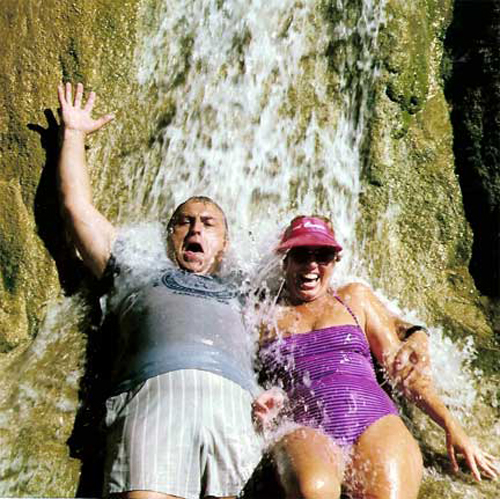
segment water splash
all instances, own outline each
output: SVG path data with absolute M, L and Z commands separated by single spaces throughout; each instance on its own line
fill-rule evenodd
M 53 463 L 47 462 L 47 448 L 60 446 L 65 456 L 68 437 L 71 433 L 78 404 L 78 387 L 82 373 L 81 366 L 83 360 L 84 342 L 81 332 L 84 328 L 83 321 L 87 308 L 82 297 L 61 299 L 55 303 L 48 304 L 46 317 L 30 347 L 20 356 L 12 360 L 2 381 L 0 407 L 0 493 L 7 497 L 28 495 L 38 481 L 47 485 L 45 493 L 50 494 L 50 490 L 61 490 L 62 474 L 69 473 L 69 469 L 47 470 Z M 29 448 L 29 453 L 18 453 L 18 446 Z M 31 429 L 36 429 L 35 437 L 30 434 Z M 61 494 L 71 494 L 71 490 L 66 490 Z M 47 441 L 40 440 L 41 434 Z
M 341 241 L 349 248 L 354 248 L 362 143 L 368 107 L 368 95 L 377 70 L 373 55 L 379 27 L 383 21 L 384 2 L 368 1 L 353 6 L 352 2 L 240 1 L 196 1 L 188 3 L 170 0 L 158 3 L 155 11 L 149 13 L 151 23 L 158 23 L 156 29 L 148 25 L 151 35 L 145 35 L 136 57 L 142 102 L 152 113 L 151 121 L 155 124 L 155 139 L 142 154 L 126 159 L 123 172 L 128 181 L 128 198 L 135 201 L 121 208 L 120 219 L 163 218 L 172 207 L 191 195 L 203 194 L 214 197 L 228 213 L 236 264 L 251 267 L 272 247 L 283 224 L 294 214 L 317 212 L 332 218 Z M 345 270 L 351 265 L 348 257 L 342 265 Z
M 336 273 L 336 285 L 351 279 L 356 274 L 366 278 L 366 272 L 356 266 L 359 261 L 355 231 L 358 214 L 363 139 L 369 112 L 369 96 L 378 72 L 375 56 L 379 29 L 384 24 L 384 1 L 338 2 L 254 1 L 200 1 L 189 3 L 172 0 L 158 3 L 150 20 L 159 22 L 150 36 L 145 36 L 137 53 L 140 96 L 145 108 L 152 110 L 155 139 L 139 158 L 148 168 L 138 165 L 136 155 L 126 162 L 124 172 L 129 180 L 127 197 L 136 201 L 121 208 L 120 219 L 163 218 L 177 204 L 192 195 L 208 195 L 216 199 L 228 213 L 231 232 L 232 251 L 227 262 L 253 274 L 251 286 L 270 278 L 279 288 L 279 259 L 271 257 L 262 262 L 262 255 L 270 255 L 284 224 L 295 214 L 320 213 L 332 219 L 345 254 Z M 476 400 L 474 375 L 468 367 L 473 356 L 472 349 L 455 346 L 440 329 L 432 330 L 431 351 L 440 391 L 458 416 L 471 410 Z M 255 325 L 260 316 L 248 318 Z

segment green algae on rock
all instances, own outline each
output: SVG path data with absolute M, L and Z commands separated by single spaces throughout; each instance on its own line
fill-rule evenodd
M 81 462 L 69 456 L 67 440 L 72 430 L 78 401 L 78 379 L 82 372 L 85 353 L 85 328 L 77 327 L 53 347 L 37 350 L 47 319 L 47 303 L 53 303 L 62 291 L 73 292 L 76 286 L 67 284 L 79 281 L 74 261 L 66 254 L 64 228 L 59 217 L 56 197 L 54 169 L 57 158 L 56 87 L 60 81 L 82 81 L 105 97 L 106 106 L 120 108 L 122 96 L 126 92 L 132 66 L 139 0 L 52 0 L 34 1 L 4 0 L 0 8 L 0 31 L 4 40 L 0 56 L 0 123 L 0 270 L 2 277 L 0 288 L 0 342 L 2 378 L 0 399 L 4 421 L 1 432 L 3 465 L 0 474 L 1 495 L 32 496 L 72 496 L 77 491 Z M 66 314 L 67 324 L 52 325 L 62 331 L 71 324 L 70 314 Z M 46 333 L 59 337 L 57 330 Z M 70 376 L 74 380 L 64 389 Z

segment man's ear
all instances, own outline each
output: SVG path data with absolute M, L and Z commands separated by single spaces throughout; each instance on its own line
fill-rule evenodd
M 167 256 L 173 263 L 177 264 L 180 262 L 178 262 L 173 243 L 170 231 L 168 234 L 167 232 L 167 237 L 165 243 L 165 247 L 167 255 Z

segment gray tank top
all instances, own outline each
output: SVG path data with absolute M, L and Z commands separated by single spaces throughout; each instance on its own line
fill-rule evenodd
M 190 273 L 170 266 L 161 270 L 151 269 L 153 275 L 142 272 L 139 286 L 129 286 L 129 291 L 113 308 L 119 324 L 119 344 L 113 372 L 113 394 L 128 390 L 139 383 L 156 375 L 182 369 L 194 369 L 205 370 L 222 376 L 233 381 L 255 395 L 258 390 L 252 365 L 254 348 L 251 335 L 245 330 L 236 289 L 220 278 Z M 134 279 L 134 273 L 121 270 L 118 264 L 114 272 L 123 280 Z

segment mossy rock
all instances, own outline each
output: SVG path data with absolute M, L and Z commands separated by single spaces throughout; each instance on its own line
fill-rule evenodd
M 3 495 L 28 496 L 68 496 L 76 494 L 82 461 L 70 457 L 67 441 L 73 429 L 79 393 L 78 379 L 82 375 L 86 344 L 85 328 L 81 324 L 71 333 L 64 324 L 54 323 L 50 306 L 61 293 L 74 293 L 83 287 L 78 261 L 68 251 L 65 230 L 60 218 L 56 199 L 55 172 L 58 144 L 56 87 L 62 81 L 82 82 L 105 97 L 106 105 L 119 110 L 131 79 L 138 11 L 146 3 L 138 0 L 45 0 L 41 2 L 5 0 L 0 8 L 0 32 L 3 39 L 14 41 L 3 45 L 0 57 L 0 113 L 4 119 L 0 120 L 0 353 L 2 417 L 6 418 L 6 430 L 1 432 L 3 469 L 1 474 L 0 491 Z M 99 100 L 95 113 L 102 112 Z M 60 317 L 70 321 L 70 314 Z

